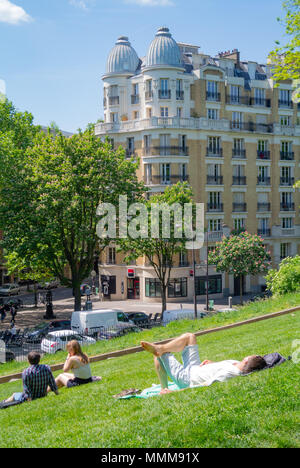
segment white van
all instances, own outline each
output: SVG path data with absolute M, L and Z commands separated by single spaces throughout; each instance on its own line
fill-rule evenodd
M 129 324 L 130 322 L 128 318 L 122 310 L 116 309 L 98 309 L 100 310 L 86 311 L 76 311 L 72 313 L 71 324 L 71 329 L 76 332 L 80 334 L 91 335 L 98 332 L 102 329 L 107 329 L 117 327 L 121 323 L 125 322 Z
M 173 321 L 187 319 L 194 319 L 195 315 L 195 313 L 194 309 L 183 309 L 179 308 L 181 309 L 172 310 L 168 310 L 164 311 L 163 316 L 162 324 L 165 325 Z M 197 318 L 203 318 L 206 314 L 198 310 L 197 314 Z

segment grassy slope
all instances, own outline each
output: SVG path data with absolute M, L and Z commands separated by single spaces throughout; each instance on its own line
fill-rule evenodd
M 0 447 L 154 447 L 299 447 L 297 429 L 299 382 L 299 368 L 291 361 L 276 368 L 203 388 L 191 389 L 181 392 L 145 400 L 116 401 L 111 397 L 123 389 L 132 387 L 145 388 L 157 382 L 151 357 L 147 352 L 93 364 L 93 374 L 103 375 L 103 382 L 71 390 L 63 389 L 59 397 L 52 394 L 44 399 L 0 412 L 1 437 Z M 245 355 L 278 351 L 287 356 L 291 353 L 292 340 L 299 339 L 299 329 L 300 313 L 290 315 L 221 332 L 199 338 L 201 357 L 216 360 L 227 358 L 241 359 Z M 20 391 L 20 382 L 0 385 L 0 400 L 14 391 Z M 178 332 L 186 331 L 186 323 L 177 323 Z
M 228 313 L 220 313 L 213 316 L 195 321 L 186 321 L 174 322 L 165 327 L 159 327 L 142 333 L 134 334 L 130 334 L 117 340 L 103 341 L 99 342 L 95 345 L 85 348 L 89 355 L 95 355 L 139 345 L 141 339 L 152 341 L 158 341 L 174 337 L 186 331 L 195 332 L 201 330 L 217 327 L 244 320 L 254 317 L 298 306 L 300 305 L 300 293 L 297 294 L 289 294 L 278 298 L 274 298 L 250 303 L 242 307 L 238 307 L 236 311 Z M 20 372 L 26 367 L 26 364 L 13 362 L 0 366 L 0 376 Z M 64 362 L 65 357 L 65 353 L 57 353 L 56 355 L 46 356 L 42 362 L 52 364 Z

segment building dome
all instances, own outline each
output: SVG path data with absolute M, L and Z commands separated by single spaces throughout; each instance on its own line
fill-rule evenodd
M 106 67 L 106 73 L 110 74 L 123 73 L 134 73 L 138 67 L 139 63 L 139 59 L 136 52 L 132 47 L 127 36 L 122 36 L 118 38 L 115 46 L 111 51 L 108 57 Z
M 162 26 L 158 31 L 155 37 L 150 46 L 147 54 L 145 63 L 146 67 L 160 66 L 165 65 L 177 67 L 182 67 L 181 54 L 180 48 L 176 42 L 173 38 L 168 28 Z

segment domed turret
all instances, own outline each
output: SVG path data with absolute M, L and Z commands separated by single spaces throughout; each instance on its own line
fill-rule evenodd
M 146 58 L 145 65 L 146 67 L 161 66 L 165 65 L 169 66 L 178 67 L 182 67 L 181 54 L 180 48 L 176 42 L 173 38 L 168 28 L 164 27 L 158 29 L 158 31 L 156 35 L 149 48 Z
M 109 74 L 130 73 L 134 74 L 139 64 L 139 59 L 137 54 L 129 42 L 128 37 L 122 36 L 118 38 L 115 46 L 111 51 L 108 57 L 106 67 L 106 73 Z

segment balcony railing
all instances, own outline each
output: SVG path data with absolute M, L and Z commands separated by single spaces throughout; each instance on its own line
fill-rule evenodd
M 232 185 L 246 185 L 246 176 L 233 176 L 233 180 Z
M 158 93 L 159 99 L 171 99 L 171 90 L 159 90 Z
M 216 92 L 207 91 L 206 94 L 206 100 L 209 101 L 219 102 L 221 100 L 221 96 L 220 93 Z
M 188 156 L 189 154 L 189 149 L 188 147 L 176 146 L 155 146 L 151 147 L 147 147 L 143 149 L 143 155 L 146 156 Z
M 149 177 L 145 176 L 144 180 L 146 185 L 170 185 L 175 184 L 179 182 L 187 182 L 189 181 L 189 177 L 188 175 L 182 176 L 184 175 L 171 175 L 167 176 L 159 175 L 153 175 Z
M 145 94 L 145 100 L 148 101 L 146 100 L 151 100 L 153 97 L 153 92 L 152 90 L 150 91 L 146 91 Z
M 280 160 L 285 161 L 289 161 L 294 160 L 294 152 L 290 152 L 282 151 L 280 153 Z
M 271 235 L 271 229 L 267 228 L 263 229 L 258 229 L 257 232 L 258 235 L 264 237 L 270 237 Z
M 270 186 L 271 184 L 271 179 L 270 177 L 266 177 L 258 176 L 257 179 L 257 185 L 266 186 Z
M 289 203 L 280 203 L 280 211 L 295 211 L 295 203 L 291 202 Z
M 109 105 L 119 105 L 119 96 L 110 96 L 109 99 Z
M 285 100 L 279 99 L 278 102 L 278 107 L 283 108 L 293 108 L 293 102 L 289 100 Z
M 126 149 L 126 158 L 130 158 L 135 157 L 137 156 L 135 150 L 133 149 Z
M 233 203 L 233 212 L 246 212 L 247 210 L 247 204 L 245 203 Z
M 267 108 L 271 107 L 271 100 L 269 99 L 255 97 L 251 97 L 250 100 L 250 105 L 252 106 L 254 106 L 269 107 Z
M 257 207 L 257 211 L 260 212 L 270 212 L 271 208 L 271 204 L 267 202 L 258 202 Z
M 210 185 L 223 185 L 223 176 L 221 176 L 207 175 L 207 184 Z
M 280 177 L 280 185 L 283 186 L 293 186 L 295 182 L 295 178 L 293 177 Z
M 270 160 L 270 151 L 264 150 L 257 150 L 257 159 L 268 160 Z
M 176 100 L 184 100 L 184 91 L 176 91 Z
M 232 157 L 235 158 L 242 158 L 242 159 L 246 158 L 246 150 L 244 149 L 239 149 L 233 148 L 232 153 Z
M 232 130 L 241 131 L 245 131 L 261 133 L 273 133 L 273 125 L 271 124 L 264 124 L 251 122 L 231 121 L 230 125 Z
M 207 211 L 212 212 L 223 212 L 224 210 L 223 203 L 208 203 L 207 206 Z
M 238 105 L 250 105 L 250 98 L 247 96 L 241 96 L 227 95 L 226 100 L 227 104 Z
M 139 97 L 139 95 L 131 95 L 131 104 L 138 104 L 140 100 Z
M 223 156 L 223 152 L 222 148 L 216 147 L 207 147 L 207 151 L 206 156 L 209 157 L 221 157 Z

